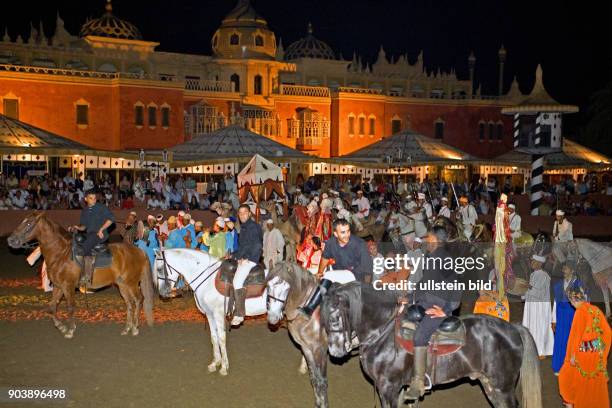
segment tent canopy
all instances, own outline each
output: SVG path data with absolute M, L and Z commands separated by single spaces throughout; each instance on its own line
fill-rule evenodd
M 608 167 L 612 163 L 612 159 L 587 147 L 581 145 L 567 138 L 563 138 L 563 144 L 561 152 L 552 153 L 544 155 L 544 164 L 545 168 L 553 168 Z M 529 167 L 533 159 L 529 153 L 513 150 L 495 158 L 493 161 L 496 164 L 505 164 Z
M 455 163 L 467 160 L 476 160 L 474 157 L 458 149 L 439 141 L 408 130 L 395 134 L 382 140 L 339 158 L 340 160 L 351 161 L 359 161 L 381 163 L 385 163 L 386 157 L 390 156 L 395 159 L 400 151 L 402 159 L 409 165 L 432 164 L 440 164 Z
M 171 150 L 173 154 L 173 162 L 179 165 L 188 165 L 199 164 L 204 161 L 249 158 L 256 154 L 270 158 L 289 159 L 308 159 L 310 156 L 275 141 L 269 138 L 250 131 L 238 125 L 231 125 L 217 131 L 196 137 L 191 140 L 175 146 Z
M 248 162 L 248 163 L 237 176 L 238 184 L 239 188 L 246 184 L 253 185 L 263 184 L 268 180 L 283 182 L 283 178 L 282 169 L 272 162 L 257 154 Z

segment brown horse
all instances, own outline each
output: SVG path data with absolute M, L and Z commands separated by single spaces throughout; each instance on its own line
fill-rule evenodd
M 8 239 L 8 244 L 13 248 L 23 248 L 32 240 L 38 240 L 47 267 L 48 275 L 53 284 L 53 293 L 49 305 L 49 311 L 55 325 L 66 338 L 72 338 L 76 327 L 74 316 L 74 295 L 82 268 L 72 259 L 72 238 L 62 227 L 47 218 L 44 213 L 33 213 L 24 219 Z M 150 264 L 145 254 L 135 246 L 122 243 L 108 244 L 113 257 L 111 267 L 96 270 L 93 277 L 91 288 L 100 288 L 113 284 L 117 285 L 127 307 L 127 321 L 122 336 L 130 333 L 134 336 L 139 334 L 138 326 L 141 306 L 144 297 L 143 307 L 147 323 L 151 327 L 153 323 L 153 311 L 154 291 L 150 269 Z M 68 319 L 65 325 L 57 316 L 57 307 L 63 296 L 67 300 Z

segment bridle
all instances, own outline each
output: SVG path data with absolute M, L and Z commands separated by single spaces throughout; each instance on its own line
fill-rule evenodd
M 193 292 L 196 292 L 201 285 L 203 284 L 219 270 L 221 262 L 221 260 L 217 260 L 209 265 L 200 272 L 198 273 L 196 277 L 186 283 L 190 287 L 192 288 Z M 178 275 L 182 275 L 179 270 L 174 267 L 167 262 L 163 249 L 161 252 L 164 265 L 164 275 L 160 276 L 159 271 L 157 275 L 158 280 L 160 279 L 164 280 L 167 285 L 168 282 L 177 283 L 178 279 L 170 279 L 167 272 L 166 268 L 174 272 Z M 205 278 L 194 287 L 194 283 L 204 274 L 211 270 L 211 268 L 214 268 Z M 215 268 L 218 265 L 219 267 Z

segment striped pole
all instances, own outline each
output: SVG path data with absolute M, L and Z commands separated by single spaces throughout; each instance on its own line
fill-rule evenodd
M 535 132 L 534 145 L 535 147 L 539 147 L 541 142 L 541 125 L 542 117 L 540 113 L 538 112 L 536 119 L 536 127 Z
M 519 113 L 515 113 L 514 117 L 513 126 L 514 130 L 513 139 L 513 143 L 514 149 L 518 148 L 519 146 L 520 126 L 520 122 L 519 118 L 520 114 Z
M 531 181 L 531 215 L 539 215 L 539 207 L 541 203 L 542 199 L 543 182 L 544 162 L 544 156 L 540 154 L 538 155 L 533 155 L 532 158 Z

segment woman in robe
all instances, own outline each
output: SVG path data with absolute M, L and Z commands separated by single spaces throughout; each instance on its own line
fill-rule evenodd
M 567 342 L 570 332 L 575 311 L 573 307 L 566 296 L 566 292 L 570 285 L 580 284 L 580 282 L 574 280 L 575 263 L 571 262 L 566 262 L 562 269 L 564 278 L 556 282 L 553 286 L 554 302 L 552 316 L 552 325 L 554 333 L 554 342 L 552 362 L 552 366 L 554 373 L 558 376 L 564 361 L 567 347 Z

